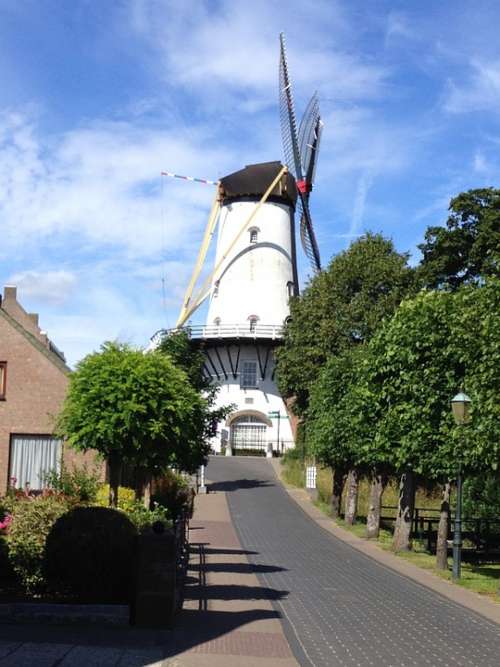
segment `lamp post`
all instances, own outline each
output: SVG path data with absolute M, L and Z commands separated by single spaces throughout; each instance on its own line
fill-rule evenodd
M 453 545 L 453 557 L 452 576 L 453 580 L 458 580 L 461 575 L 461 559 L 462 537 L 462 473 L 460 459 L 459 457 L 457 476 L 457 491 L 455 515 Z M 454 419 L 457 425 L 463 426 L 470 421 L 470 413 L 471 399 L 463 392 L 459 392 L 451 401 L 451 406 Z

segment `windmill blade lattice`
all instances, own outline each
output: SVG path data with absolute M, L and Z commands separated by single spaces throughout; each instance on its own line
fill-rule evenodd
M 280 33 L 280 81 L 279 85 L 280 101 L 280 122 L 285 162 L 289 169 L 294 175 L 296 179 L 302 180 L 302 168 L 298 143 L 298 138 L 297 125 L 291 83 L 289 78 L 286 54 L 284 34 Z
M 303 173 L 308 183 L 313 184 L 316 168 L 323 124 L 320 115 L 319 102 L 317 93 L 314 93 L 305 111 L 300 124 L 298 136 L 299 149 L 302 160 Z
M 299 199 L 301 239 L 303 248 L 315 272 L 321 270 L 320 257 L 309 210 L 308 200 L 312 182 L 308 180 L 303 168 L 304 162 L 300 149 L 292 88 L 288 70 L 284 34 L 280 33 L 280 74 L 279 78 L 280 112 L 280 121 L 285 163 L 296 178 Z M 319 105 L 314 95 L 306 112 L 305 120 L 303 123 L 302 140 L 307 143 L 311 137 L 314 143 L 314 131 L 319 140 L 320 132 Z M 312 143 L 313 148 L 308 151 L 307 160 L 307 168 L 311 167 L 314 173 L 316 149 Z

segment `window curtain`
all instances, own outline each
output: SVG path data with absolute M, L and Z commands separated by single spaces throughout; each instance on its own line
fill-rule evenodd
M 31 489 L 40 490 L 45 486 L 45 476 L 52 471 L 60 472 L 61 463 L 62 441 L 48 436 L 29 436 L 17 435 L 11 437 L 10 477 L 16 478 L 15 486 L 19 488 L 29 484 Z

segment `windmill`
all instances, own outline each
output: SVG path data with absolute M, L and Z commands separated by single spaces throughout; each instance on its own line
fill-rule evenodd
M 219 436 L 213 447 L 218 451 L 223 447 L 229 452 L 240 449 L 282 450 L 294 445 L 292 430 L 286 419 L 287 410 L 275 381 L 274 349 L 281 343 L 284 325 L 290 313 L 290 298 L 298 294 L 298 285 L 294 213 L 299 215 L 302 246 L 314 272 L 321 271 L 320 257 L 311 219 L 309 203 L 317 162 L 322 125 L 317 94 L 312 95 L 298 130 L 283 35 L 280 35 L 280 114 L 285 164 L 278 161 L 249 165 L 217 181 L 213 204 L 194 270 L 183 300 L 176 329 L 186 327 L 193 343 L 203 351 L 205 358 L 204 374 L 221 387 L 217 399 L 221 405 L 234 404 L 235 410 L 219 428 Z M 187 325 L 192 315 L 208 298 L 206 325 Z M 217 232 L 214 266 L 203 274 L 208 250 Z M 164 172 L 165 176 L 209 184 L 213 181 Z M 159 332 L 157 340 L 166 332 Z
M 313 227 L 309 206 L 309 200 L 314 180 L 316 169 L 323 124 L 320 116 L 318 96 L 314 93 L 306 109 L 298 130 L 297 125 L 293 95 L 286 54 L 284 33 L 280 33 L 280 75 L 279 79 L 280 95 L 280 121 L 284 155 L 286 164 L 295 177 L 299 200 L 300 234 L 303 248 L 314 272 L 321 271 L 320 255 Z

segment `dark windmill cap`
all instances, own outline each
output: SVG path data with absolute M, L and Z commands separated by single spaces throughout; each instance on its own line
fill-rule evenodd
M 256 201 L 260 200 L 278 174 L 283 165 L 278 161 L 250 165 L 219 180 L 223 191 L 223 204 L 227 204 L 233 201 Z M 288 172 L 272 191 L 267 201 L 274 201 L 287 204 L 295 208 L 297 193 L 294 177 Z

